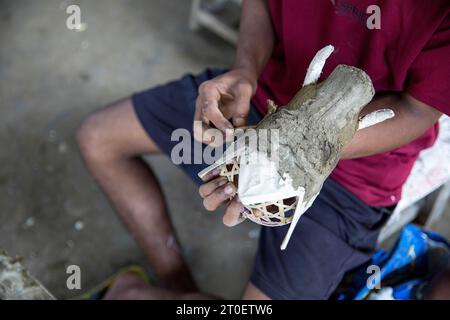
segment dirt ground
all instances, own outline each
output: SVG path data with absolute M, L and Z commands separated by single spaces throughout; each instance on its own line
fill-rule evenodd
M 91 111 L 132 93 L 179 77 L 188 72 L 198 72 L 207 67 L 226 67 L 232 62 L 234 49 L 208 32 L 192 33 L 188 28 L 190 2 L 175 0 L 112 0 L 76 1 L 80 6 L 86 31 L 78 32 L 66 29 L 66 8 L 70 1 L 40 0 L 0 1 L 0 123 L 0 246 L 14 256 L 21 256 L 31 272 L 59 298 L 73 297 L 81 292 L 66 289 L 66 266 L 76 264 L 82 268 L 82 292 L 99 282 L 121 267 L 131 264 L 140 264 L 150 271 L 142 254 L 84 168 L 74 141 L 74 133 L 81 120 Z M 202 290 L 229 298 L 239 298 L 252 266 L 258 227 L 250 222 L 232 229 L 222 226 L 220 213 L 210 214 L 203 209 L 195 185 L 164 157 L 150 159 L 167 194 L 168 203 L 187 260 Z

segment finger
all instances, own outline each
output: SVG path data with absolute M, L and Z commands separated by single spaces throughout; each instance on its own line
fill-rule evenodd
M 236 188 L 232 183 L 228 183 L 214 190 L 211 194 L 204 198 L 203 203 L 204 207 L 209 211 L 213 211 L 217 209 L 220 205 L 234 196 L 236 192 Z
M 234 129 L 230 122 L 226 119 L 222 113 L 219 108 L 220 94 L 218 90 L 213 86 L 209 84 L 206 84 L 200 87 L 199 94 L 197 101 L 200 112 L 201 119 L 212 122 L 216 128 L 225 133 L 227 129 L 229 130 Z
M 221 131 L 215 128 L 209 128 L 203 127 L 203 142 L 210 145 L 214 147 L 218 147 L 224 144 L 227 140 L 226 135 L 228 133 L 232 133 L 227 129 L 225 134 Z
M 225 133 L 218 129 L 210 127 L 210 122 L 206 115 L 203 113 L 202 104 L 202 97 L 200 94 L 196 101 L 196 107 L 194 117 L 194 124 L 193 129 L 194 135 L 194 139 L 200 142 L 216 147 L 220 146 L 226 141 L 230 141 L 233 137 L 234 129 L 225 129 Z M 225 119 L 223 115 L 219 109 L 220 115 Z M 229 125 L 231 124 L 226 120 Z
M 201 102 L 203 98 L 199 90 L 199 94 L 197 97 L 195 104 L 195 109 L 194 120 L 199 121 L 200 121 L 209 127 L 210 123 L 209 119 L 202 113 L 202 104 Z
M 248 114 L 250 109 L 250 102 L 252 94 L 251 88 L 247 87 L 249 86 L 238 85 L 238 87 L 235 99 L 236 99 L 236 108 L 232 120 L 235 127 L 244 127 L 247 123 Z
M 236 196 L 230 203 L 227 208 L 224 216 L 223 217 L 223 222 L 226 226 L 231 227 L 241 223 L 242 222 L 246 219 L 245 215 L 245 212 L 249 212 L 239 200 Z
M 211 128 L 207 125 L 200 121 L 196 120 L 194 122 L 193 129 L 194 139 L 205 144 L 211 145 L 215 147 L 221 146 L 225 140 L 222 132 L 215 128 Z
M 200 108 L 199 103 L 199 98 L 197 97 L 195 110 L 194 114 L 193 129 L 194 139 L 200 142 L 203 142 L 203 131 L 208 128 L 209 128 L 203 121 L 203 117 L 202 117 Z
M 199 191 L 200 197 L 204 198 L 208 196 L 214 191 L 218 188 L 224 185 L 229 181 L 226 177 L 220 177 L 215 179 L 214 179 L 200 186 Z
M 207 182 L 213 179 L 218 177 L 221 171 L 221 166 L 219 166 L 212 170 L 202 177 L 202 180 L 205 182 Z

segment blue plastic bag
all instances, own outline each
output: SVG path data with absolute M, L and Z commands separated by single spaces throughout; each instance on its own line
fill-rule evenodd
M 421 290 L 435 274 L 443 270 L 450 263 L 450 243 L 443 237 L 436 233 L 409 224 L 404 227 L 400 236 L 392 250 L 388 251 L 380 249 L 374 254 L 369 262 L 353 271 L 348 275 L 344 285 L 340 288 L 337 296 L 339 300 L 383 299 L 406 300 L 421 298 Z

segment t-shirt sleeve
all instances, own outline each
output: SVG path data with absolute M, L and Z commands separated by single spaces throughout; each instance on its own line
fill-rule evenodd
M 450 115 L 450 14 L 444 20 L 423 49 L 413 62 L 409 70 L 409 79 L 406 91 L 418 100 L 428 105 L 437 109 L 445 114 Z

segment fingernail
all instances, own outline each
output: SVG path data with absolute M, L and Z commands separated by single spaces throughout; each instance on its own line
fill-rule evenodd
M 223 131 L 226 135 L 230 135 L 234 133 L 234 127 L 230 124 L 228 124 L 222 128 L 222 133 Z
M 224 178 L 218 182 L 218 185 L 219 187 L 225 185 L 228 181 L 228 179 L 226 178 Z
M 240 208 L 239 212 L 241 213 L 239 214 L 243 214 L 246 213 L 247 214 L 251 212 L 243 205 L 241 205 Z
M 234 121 L 234 123 L 237 127 L 244 126 L 245 124 L 245 120 L 242 118 L 236 118 Z
M 232 124 L 228 122 L 227 122 L 225 126 L 225 129 L 233 130 L 234 128 Z
M 225 187 L 224 192 L 229 195 L 231 195 L 233 193 L 233 189 L 232 186 L 229 185 Z

